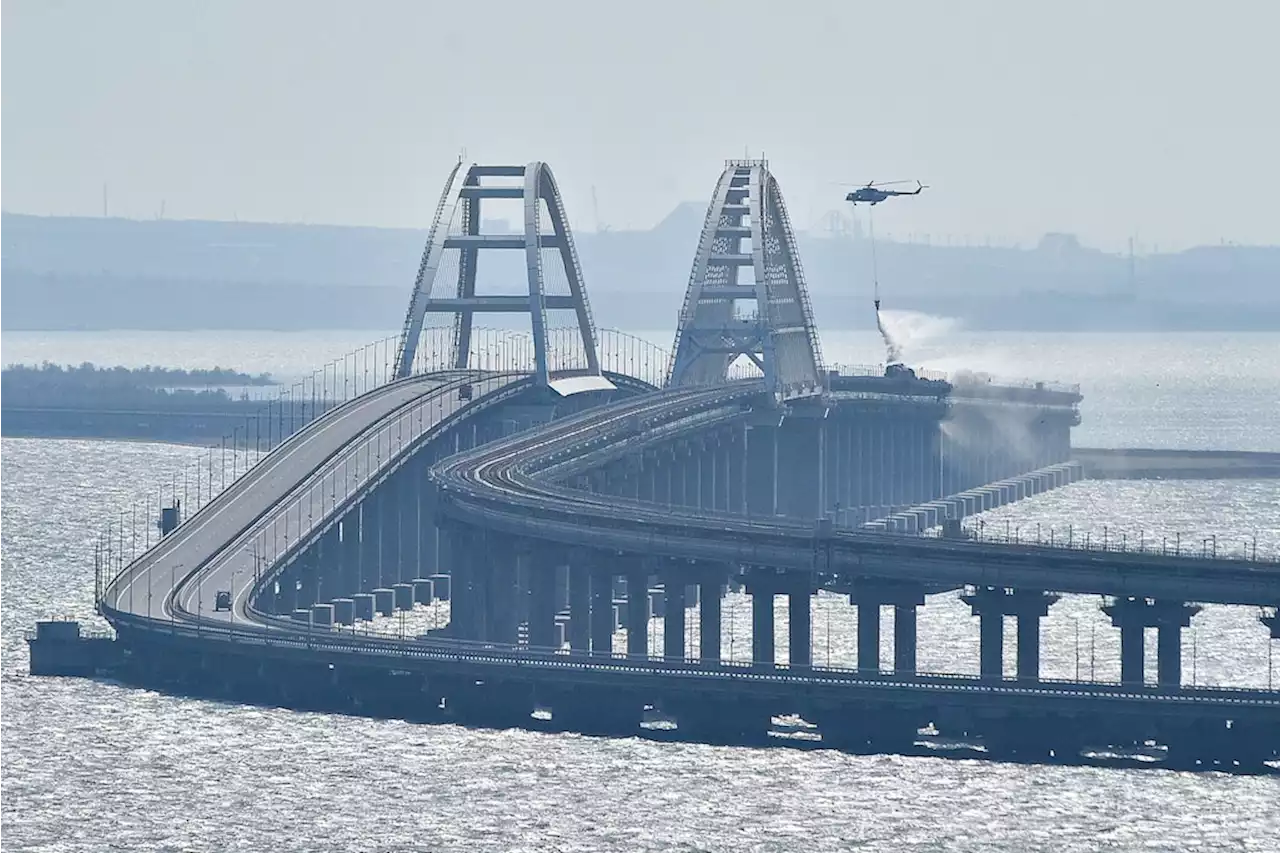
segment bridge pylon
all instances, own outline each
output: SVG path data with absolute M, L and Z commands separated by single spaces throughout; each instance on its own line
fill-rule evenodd
M 703 225 L 678 326 L 668 376 L 669 387 L 724 383 L 734 362 L 745 355 L 761 372 L 768 387 L 779 401 L 822 394 L 822 358 L 795 237 L 779 185 L 764 160 L 728 160 L 718 182 Z
M 397 353 L 396 377 L 412 375 L 415 355 L 428 315 L 439 314 L 453 316 L 450 365 L 461 370 L 469 366 L 474 317 L 478 313 L 529 314 L 532 334 L 533 371 L 539 383 L 564 394 L 614 387 L 601 374 L 595 329 L 582 272 L 559 190 L 549 165 L 536 161 L 523 165 L 455 165 L 448 178 L 438 204 L 418 270 Z M 503 288 L 503 293 L 478 293 L 479 258 L 498 250 L 523 251 L 523 281 Z M 494 199 L 519 200 L 523 208 L 523 229 L 516 233 L 482 233 L 482 203 Z M 577 337 L 568 348 L 585 363 L 565 365 L 549 345 L 548 310 L 574 311 Z M 563 273 L 568 293 L 548 293 L 551 273 Z

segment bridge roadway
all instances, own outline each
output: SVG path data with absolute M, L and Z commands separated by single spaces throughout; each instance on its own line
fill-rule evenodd
M 449 516 L 495 531 L 572 546 L 589 542 L 595 548 L 739 565 L 753 565 L 935 583 L 970 584 L 1076 593 L 1165 598 L 1206 603 L 1272 605 L 1280 601 L 1280 564 L 1126 551 L 1102 551 L 1029 544 L 1003 544 L 841 529 L 820 537 L 814 527 L 778 518 L 766 519 L 667 507 L 555 485 L 552 479 L 634 450 L 649 437 L 662 436 L 684 424 L 709 424 L 738 417 L 759 390 L 749 382 L 712 389 L 664 391 L 558 421 L 532 434 L 513 437 L 444 460 L 431 472 L 444 491 L 442 502 Z
M 354 493 L 385 473 L 409 444 L 466 408 L 457 391 L 462 384 L 471 384 L 477 397 L 526 379 L 521 373 L 483 375 L 474 370 L 425 375 L 390 383 L 338 407 L 296 433 L 125 570 L 107 589 L 104 602 L 111 614 L 191 623 L 261 625 L 248 606 L 259 564 L 273 565 L 317 526 L 334 518 Z M 232 590 L 234 606 L 227 612 L 213 609 L 215 590 Z
M 1076 708 L 1085 700 L 1091 710 L 1159 708 L 1193 720 L 1201 708 L 1274 721 L 1280 698 L 1268 691 L 1195 689 L 1167 691 L 1106 684 L 984 682 L 975 678 L 938 676 L 876 676 L 840 668 L 785 668 L 596 656 L 431 638 L 410 639 L 313 629 L 252 608 L 251 597 L 308 537 L 314 538 L 434 432 L 529 384 L 525 376 L 470 371 L 417 377 L 392 383 L 331 411 L 292 437 L 113 581 L 101 605 L 108 618 L 134 638 L 167 636 L 179 643 L 233 642 L 239 653 L 289 661 L 317 660 L 366 667 L 394 659 L 393 670 L 472 678 L 481 672 L 517 681 L 623 687 L 648 682 L 714 694 L 780 698 L 803 684 L 807 696 L 876 701 L 966 701 L 979 707 Z M 1277 567 L 1248 566 L 1232 561 L 1141 559 L 1140 555 L 1007 547 L 852 532 L 837 533 L 816 548 L 813 530 L 796 523 L 671 510 L 550 485 L 545 474 L 567 471 L 682 429 L 740 417 L 761 392 L 752 382 L 716 388 L 660 392 L 611 404 L 447 458 L 432 470 L 449 514 L 536 539 L 653 554 L 929 579 L 1017 585 L 1026 581 L 1057 591 L 1152 593 L 1148 585 L 1200 592 L 1189 599 L 1232 602 L 1277 592 Z M 208 600 L 217 588 L 235 591 L 232 610 L 215 612 Z M 474 401 L 462 402 L 457 388 L 473 383 Z M 254 577 L 258 559 L 270 567 L 264 576 Z

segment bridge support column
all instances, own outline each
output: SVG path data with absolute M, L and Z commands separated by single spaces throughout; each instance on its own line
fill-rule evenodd
M 1181 683 L 1181 630 L 1189 625 L 1192 617 L 1200 611 L 1201 607 L 1181 602 L 1133 597 L 1113 599 L 1102 608 L 1111 618 L 1112 624 L 1121 629 L 1121 679 L 1123 683 L 1138 686 L 1145 684 L 1144 661 L 1144 632 L 1147 627 L 1157 627 L 1157 682 L 1162 688 L 1177 689 Z
M 717 497 L 717 477 L 718 473 L 717 466 L 719 455 L 717 446 L 718 440 L 713 436 L 708 438 L 697 452 L 700 480 L 698 508 L 705 510 L 715 510 L 719 509 Z
M 294 561 L 298 579 L 297 608 L 309 608 L 317 602 L 318 573 L 315 562 L 316 556 L 313 549 L 301 553 Z
M 779 435 L 778 468 L 780 511 L 783 515 L 812 520 L 819 516 L 823 508 L 821 502 L 825 494 L 824 437 L 823 420 L 825 408 L 814 410 L 805 407 L 797 409 L 804 414 L 787 416 Z
M 361 589 L 369 590 L 383 586 L 381 575 L 381 549 L 380 524 L 382 496 L 375 492 L 365 497 L 360 503 L 361 521 Z
M 341 546 L 339 525 L 335 524 L 321 535 L 314 547 L 316 554 L 315 564 L 317 575 L 317 601 L 324 602 L 340 596 L 344 593 L 341 572 Z
M 486 640 L 506 645 L 516 645 L 518 638 L 519 610 L 518 601 L 517 553 L 512 542 L 504 538 L 491 541 L 488 551 L 488 589 L 485 597 L 488 605 L 486 616 Z
M 424 577 L 430 572 L 422 572 L 422 561 L 420 552 L 419 513 L 420 492 L 425 486 L 425 473 L 421 471 L 418 463 L 412 460 L 406 463 L 404 470 L 400 476 L 402 481 L 399 491 L 399 502 L 397 507 L 399 540 L 397 549 L 399 557 L 399 580 L 403 583 L 411 583 L 415 578 Z
M 812 596 L 814 592 L 811 579 L 806 571 L 805 576 L 792 579 L 792 587 L 787 591 L 788 599 L 788 634 L 789 646 L 788 659 L 791 668 L 810 668 L 812 664 Z
M 531 556 L 529 579 L 530 592 L 528 630 L 529 645 L 533 648 L 542 649 L 549 649 L 555 646 L 556 584 L 556 564 L 552 554 L 535 550 Z
M 341 568 L 341 594 L 347 596 L 362 591 L 360 569 L 361 548 L 360 537 L 360 509 L 356 507 L 349 511 L 341 520 L 341 552 L 340 556 Z
M 403 499 L 404 485 L 403 474 L 394 474 L 376 490 L 381 493 L 377 504 L 378 514 L 378 527 L 381 544 L 379 571 L 380 585 L 387 588 L 401 580 L 400 569 L 400 505 Z
M 985 679 L 1000 680 L 1003 676 L 1003 626 L 1004 614 L 998 611 L 979 613 L 980 627 L 980 676 Z
M 664 658 L 682 660 L 686 658 L 685 632 L 686 628 L 686 576 L 681 567 L 667 565 L 662 573 L 665 606 L 664 621 Z
M 469 640 L 478 639 L 478 629 L 476 617 L 476 586 L 478 579 L 475 572 L 479 542 L 467 529 L 457 524 L 448 524 L 440 529 L 440 541 L 441 553 L 450 572 L 450 612 L 449 635 L 456 639 Z
M 612 599 L 613 576 L 610 570 L 597 568 L 591 574 L 591 647 L 593 654 L 609 657 L 612 653 L 614 618 Z
M 418 577 L 427 577 L 440 571 L 440 562 L 438 554 L 438 544 L 439 538 L 436 518 L 438 503 L 438 488 L 425 477 L 432 460 L 423 450 L 422 470 L 418 478 L 417 524 L 418 538 Z
M 857 606 L 857 667 L 860 672 L 868 674 L 878 674 L 880 669 L 880 602 L 873 600 L 871 601 L 858 601 Z
M 695 442 L 686 447 L 682 464 L 684 469 L 684 482 L 683 505 L 695 509 L 700 509 L 702 505 L 702 449 Z
M 575 652 L 587 652 L 590 648 L 590 627 L 589 622 L 591 590 L 590 569 L 584 554 L 578 553 L 571 556 L 569 568 L 569 642 L 571 650 Z
M 752 600 L 752 660 L 755 665 L 773 667 L 776 663 L 774 627 L 774 599 L 778 586 L 778 580 L 776 574 L 769 570 L 750 570 L 746 577 L 745 587 Z
M 747 513 L 745 487 L 746 457 L 744 444 L 745 438 L 745 431 L 737 431 L 730 433 L 723 446 L 724 458 L 723 466 L 726 494 L 726 509 L 730 512 L 743 514 Z
M 277 596 L 276 613 L 280 615 L 290 615 L 298 606 L 298 579 L 296 566 L 291 565 L 282 572 L 277 580 L 278 592 Z
M 649 653 L 648 640 L 648 629 L 650 618 L 649 610 L 648 571 L 643 568 L 635 568 L 628 572 L 626 585 L 627 591 L 627 653 L 631 658 L 646 659 Z
M 746 458 L 745 471 L 745 501 L 747 514 L 756 517 L 764 517 L 776 515 L 778 511 L 778 437 L 780 416 L 772 415 L 767 421 L 750 424 L 746 430 L 745 449 Z
M 891 605 L 895 608 L 894 631 L 894 672 L 899 675 L 914 674 L 916 670 L 917 634 L 917 608 L 924 604 L 924 593 L 921 584 L 879 578 L 859 577 L 854 579 L 849 601 L 858 606 L 857 650 L 859 671 L 878 674 L 880 665 L 880 626 L 882 605 Z
M 721 660 L 721 640 L 722 630 L 720 589 L 726 578 L 725 572 L 707 569 L 699 583 L 700 641 L 699 659 L 704 663 L 718 664 Z
M 1020 590 L 992 587 L 979 587 L 961 597 L 980 619 L 980 673 L 983 678 L 999 680 L 1003 677 L 1003 619 L 1005 615 L 1017 616 L 1017 676 L 1020 681 L 1034 682 L 1039 680 L 1040 641 L 1039 620 L 1046 615 L 1050 606 L 1059 599 L 1056 595 L 1036 590 Z
M 678 477 L 677 460 L 673 453 L 668 453 L 661 463 L 658 486 L 658 499 L 660 503 L 669 506 L 676 504 L 680 491 L 676 486 L 684 481 Z
M 635 475 L 637 480 L 637 499 L 641 501 L 650 502 L 656 501 L 656 472 L 657 466 L 652 454 L 648 452 L 641 452 L 638 458 L 638 469 Z
M 918 610 L 916 605 L 900 605 L 895 605 L 894 620 L 894 672 L 898 675 L 915 675 L 917 667 L 917 620 Z

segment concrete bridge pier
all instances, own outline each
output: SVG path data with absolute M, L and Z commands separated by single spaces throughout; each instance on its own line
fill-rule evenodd
M 746 574 L 744 586 L 752 601 L 752 662 L 759 666 L 774 667 L 776 660 L 774 622 L 774 597 L 779 588 L 779 576 L 770 569 L 752 568 Z
M 626 576 L 627 624 L 626 631 L 628 656 L 635 659 L 647 659 L 649 652 L 648 644 L 649 608 L 649 572 L 642 562 L 638 561 L 628 569 Z
M 568 596 L 569 602 L 569 614 L 568 639 L 571 650 L 575 652 L 588 652 L 590 648 L 591 571 L 589 561 L 590 557 L 584 552 L 574 552 L 570 557 L 568 578 L 569 586 Z
M 593 654 L 606 657 L 612 654 L 612 644 L 614 628 L 614 618 L 612 600 L 614 577 L 611 568 L 597 567 L 591 572 L 590 585 L 590 645 Z M 611 555 L 604 559 L 612 559 Z
M 789 666 L 794 669 L 799 668 L 806 669 L 812 667 L 812 597 L 816 591 L 811 572 L 798 572 L 785 575 L 786 587 L 785 591 L 788 598 L 788 646 Z
M 1182 602 L 1135 597 L 1114 598 L 1102 608 L 1111 618 L 1112 624 L 1121 629 L 1121 680 L 1123 684 L 1140 685 L 1145 683 L 1144 660 L 1145 628 L 1152 627 L 1157 628 L 1157 683 L 1164 688 L 1178 688 L 1181 684 L 1181 630 L 1189 625 L 1191 618 L 1202 609 L 1197 605 Z
M 340 523 L 340 594 L 348 596 L 362 591 L 360 567 L 361 554 L 360 531 L 360 508 L 356 506 L 344 515 Z
M 669 659 L 682 660 L 686 659 L 686 573 L 683 566 L 679 566 L 669 561 L 665 562 L 659 574 L 663 584 L 663 595 L 665 606 L 663 617 L 663 656 Z
M 556 584 L 557 578 L 557 554 L 550 550 L 533 549 L 521 558 L 529 560 L 528 586 L 529 590 L 528 642 L 531 647 L 538 649 L 549 649 L 555 647 L 555 618 L 558 608 Z
M 298 569 L 296 565 L 291 565 L 281 572 L 277 580 L 277 590 L 275 610 L 276 615 L 289 615 L 298 607 Z
M 698 604 L 699 610 L 700 639 L 699 658 L 704 663 L 718 664 L 721 660 L 721 639 L 722 629 L 721 606 L 722 602 L 720 591 L 722 586 L 727 580 L 727 568 L 723 567 L 717 568 L 705 567 L 699 582 Z
M 849 601 L 858 607 L 857 648 L 858 670 L 869 673 L 879 673 L 881 606 L 888 605 L 894 606 L 894 673 L 898 675 L 915 675 L 917 666 L 917 608 L 925 603 L 924 589 L 920 584 L 876 578 L 855 578 Z
M 400 475 L 401 481 L 399 493 L 400 499 L 397 506 L 399 542 L 397 548 L 399 557 L 398 578 L 401 583 L 411 583 L 415 578 L 424 577 L 431 572 L 424 570 L 420 546 L 419 522 L 420 518 L 420 493 L 427 485 L 425 472 L 417 461 L 409 460 Z
M 475 575 L 475 565 L 479 543 L 476 537 L 470 535 L 465 527 L 455 524 L 448 524 L 440 529 L 440 545 L 442 561 L 450 570 L 450 622 L 448 627 L 450 636 L 457 639 L 472 640 L 479 638 L 476 614 L 476 587 L 478 579 Z
M 432 459 L 423 453 L 422 467 L 417 477 L 417 512 L 415 529 L 417 533 L 418 577 L 427 577 L 440 571 L 438 548 L 439 535 L 436 520 L 438 508 L 438 488 L 425 477 Z
M 718 450 L 718 436 L 714 432 L 705 437 L 697 452 L 699 476 L 698 508 L 708 511 L 720 510 L 718 478 L 722 477 L 718 464 L 720 457 Z
M 742 514 L 747 513 L 745 480 L 746 468 L 745 432 L 741 430 L 730 430 L 725 433 L 721 445 L 723 464 L 721 469 L 724 473 L 723 480 L 726 496 L 725 511 Z
M 656 466 L 655 455 L 649 451 L 643 451 L 637 455 L 635 478 L 636 482 L 636 496 L 638 500 L 646 502 L 656 502 Z
M 382 498 L 376 490 L 360 501 L 361 517 L 361 588 L 366 591 L 383 586 L 381 574 L 382 557 L 381 550 L 382 543 L 379 524 L 382 513 Z
M 404 482 L 403 474 L 394 474 L 375 491 L 379 495 L 377 524 L 380 541 L 379 582 L 382 587 L 390 587 L 401 581 L 401 569 L 400 506 L 404 500 Z
M 761 412 L 752 417 L 747 424 L 744 443 L 745 465 L 744 482 L 746 513 L 754 517 L 766 517 L 776 515 L 779 508 L 778 496 L 779 430 L 781 415 L 775 412 Z
M 1017 656 L 1016 660 L 1017 676 L 1020 681 L 1034 682 L 1039 680 L 1040 646 L 1040 619 L 1047 615 L 1049 607 L 1059 599 L 1057 595 L 1037 590 L 989 587 L 978 587 L 974 592 L 961 596 L 980 620 L 980 677 L 996 680 L 1003 678 L 1003 620 L 1006 615 L 1017 617 Z
M 342 594 L 341 551 L 340 532 L 337 525 L 333 525 L 321 535 L 313 548 L 315 552 L 315 569 L 317 576 L 317 601 L 326 601 Z
M 697 438 L 692 438 L 682 444 L 681 450 L 684 457 L 681 461 L 681 466 L 684 471 L 684 500 L 681 505 L 699 510 L 703 505 L 703 443 Z
M 779 505 L 776 511 L 785 516 L 808 519 L 818 518 L 825 508 L 823 501 L 825 494 L 824 427 L 826 407 L 814 407 L 797 404 L 788 413 L 778 434 L 776 477 Z
M 489 580 L 487 584 L 485 630 L 484 639 L 496 643 L 513 646 L 517 643 L 520 618 L 518 578 L 518 553 L 514 542 L 507 538 L 490 539 L 487 564 Z
M 294 561 L 298 582 L 297 602 L 295 606 L 299 608 L 310 608 L 317 603 L 319 574 L 315 564 L 316 556 L 313 549 L 301 553 Z

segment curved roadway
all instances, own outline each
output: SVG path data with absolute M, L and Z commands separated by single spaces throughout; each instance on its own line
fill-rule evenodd
M 476 398 L 523 379 L 523 374 L 480 374 L 470 370 L 421 376 L 393 382 L 334 409 L 297 432 L 129 567 L 108 586 L 103 600 L 108 609 L 124 615 L 156 619 L 250 624 L 253 620 L 247 605 L 262 566 L 274 567 L 293 545 L 332 518 L 345 501 L 393 468 L 409 445 L 469 404 L 459 399 L 458 386 L 472 384 Z M 228 611 L 214 610 L 215 591 L 231 590 L 234 606 Z
M 1256 691 L 1183 690 L 1180 695 L 1103 685 L 992 685 L 962 678 L 883 679 L 838 670 L 764 671 L 732 664 L 691 665 L 673 660 L 632 662 L 438 640 L 399 640 L 377 636 L 320 634 L 261 615 L 249 607 L 260 564 L 277 572 L 300 538 L 313 537 L 345 512 L 349 503 L 396 467 L 413 447 L 451 418 L 463 417 L 529 382 L 525 375 L 457 371 L 396 381 L 327 413 L 294 435 L 110 583 L 102 605 L 108 618 L 161 630 L 166 620 L 184 632 L 204 625 L 215 636 L 249 640 L 268 630 L 276 647 L 305 647 L 312 654 L 395 655 L 405 660 L 434 660 L 562 674 L 661 676 L 781 686 L 795 682 L 883 690 L 931 690 L 1182 703 L 1204 702 L 1280 708 L 1276 694 Z M 554 479 L 633 450 L 656 437 L 740 417 L 761 392 L 756 382 L 659 392 L 597 408 L 448 458 L 431 469 L 449 513 L 533 538 L 636 552 L 802 568 L 814 568 L 816 547 L 812 528 L 792 522 L 672 509 L 555 485 Z M 1144 560 L 1142 555 L 1005 547 L 859 532 L 843 532 L 831 537 L 827 566 L 845 571 L 903 565 L 903 553 L 923 562 L 933 581 L 941 567 L 1008 554 L 1007 562 L 1054 570 L 1053 590 L 1072 591 L 1071 575 L 1148 582 L 1185 564 L 1197 564 L 1280 596 L 1280 566 L 1249 566 L 1232 561 Z M 213 611 L 213 591 L 233 590 L 232 610 Z M 475 400 L 463 403 L 456 389 L 472 383 Z
M 1031 588 L 1064 592 L 1166 597 L 1186 601 L 1252 605 L 1280 604 L 1280 564 L 1147 553 L 1084 550 L 1041 545 L 1002 544 L 845 529 L 819 539 L 813 526 L 777 518 L 748 518 L 741 515 L 669 507 L 561 486 L 557 481 L 591 464 L 629 454 L 651 437 L 661 437 L 686 424 L 733 420 L 760 390 L 753 382 L 707 389 L 671 390 L 617 403 L 446 459 L 431 471 L 444 490 L 444 506 L 451 515 L 491 529 L 570 545 L 590 542 L 594 547 L 731 564 L 820 569 L 909 580 Z

